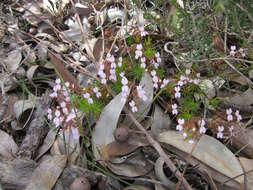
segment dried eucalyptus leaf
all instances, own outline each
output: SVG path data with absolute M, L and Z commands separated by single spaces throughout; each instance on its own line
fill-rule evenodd
M 155 109 L 152 123 L 151 130 L 154 135 L 157 135 L 162 132 L 169 130 L 171 124 L 171 120 L 168 114 L 165 114 L 163 110 L 158 106 L 156 104 Z
M 25 188 L 29 182 L 33 172 L 37 165 L 33 160 L 27 160 L 29 159 L 24 160 L 19 158 L 11 159 L 7 159 L 0 157 L 0 183 L 4 189 L 16 190 L 17 189 L 25 189 Z
M 51 190 L 54 186 L 57 180 L 61 174 L 66 165 L 67 159 L 67 157 L 65 156 L 60 155 L 56 155 L 46 160 L 39 164 L 39 165 L 34 171 L 32 175 L 29 183 L 25 190 L 32 190 L 36 189 L 43 190 Z
M 18 148 L 16 144 L 11 136 L 5 132 L 1 130 L 0 131 L 0 156 L 7 158 L 13 158 L 14 156 L 17 152 Z
M 98 121 L 92 134 L 93 153 L 96 159 L 99 160 L 101 159 L 101 154 L 100 156 L 99 151 L 103 145 L 104 146 L 114 141 L 114 137 L 113 134 L 115 129 L 116 129 L 119 117 L 122 110 L 126 102 L 121 100 L 121 94 L 118 94 L 104 109 L 100 115 L 100 117 Z
M 34 65 L 32 66 L 28 69 L 27 74 L 26 73 L 28 79 L 30 83 L 34 83 L 32 82 L 33 78 L 33 77 L 35 73 L 39 66 L 40 65 Z
M 232 178 L 236 176 L 241 176 L 234 179 L 240 184 L 243 184 L 244 180 L 242 176 L 239 175 L 243 173 L 242 167 L 239 162 L 235 156 L 227 147 L 217 140 L 212 137 L 205 135 L 203 135 L 197 143 L 196 147 L 193 149 L 194 144 L 191 144 L 187 141 L 185 141 L 183 135 L 177 132 L 173 131 L 168 131 L 160 134 L 158 137 L 159 142 L 165 143 L 180 150 L 181 151 L 190 154 L 195 158 L 209 167 L 215 170 L 228 177 Z M 215 179 L 217 176 L 211 176 Z
M 253 104 L 253 91 L 250 87 L 249 89 L 242 93 L 229 98 L 228 99 L 227 101 L 233 104 L 244 106 L 248 106 L 252 104 Z
M 251 190 L 253 186 L 253 172 L 252 174 L 253 166 L 253 161 L 252 159 L 248 159 L 243 157 L 239 157 L 239 160 L 241 164 L 245 174 L 244 179 L 246 183 L 246 189 L 244 190 Z
M 153 165 L 145 159 L 145 157 L 140 153 L 136 153 L 131 156 L 127 158 L 127 160 L 123 163 L 117 164 L 113 164 L 109 162 L 107 162 L 107 166 L 109 167 L 111 171 L 118 175 L 129 177 L 136 177 L 145 175 L 153 169 Z
M 14 111 L 16 119 L 19 119 L 23 112 L 25 112 L 27 110 L 31 109 L 35 106 L 33 101 L 31 100 L 20 100 L 16 102 L 15 101 L 14 107 Z
M 36 157 L 35 160 L 37 160 L 49 150 L 53 144 L 55 140 L 57 134 L 57 130 L 53 128 L 48 132 L 48 133 L 46 137 L 43 142 L 42 146 L 39 149 Z
M 15 72 L 19 67 L 20 61 L 21 63 L 22 57 L 21 50 L 13 50 L 15 51 L 11 51 L 8 55 L 8 56 L 4 61 L 9 72 Z

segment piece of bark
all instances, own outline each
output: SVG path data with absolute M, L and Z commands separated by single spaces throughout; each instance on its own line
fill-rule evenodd
M 30 158 L 34 158 L 35 155 L 38 150 L 39 145 L 41 144 L 44 138 L 47 134 L 49 130 L 49 128 L 46 124 L 45 120 L 45 116 L 47 112 L 47 110 L 51 101 L 48 93 L 45 93 L 42 98 L 38 99 L 36 103 L 36 109 L 33 115 L 33 118 L 31 122 L 28 130 L 25 137 L 20 146 L 17 155 L 21 157 Z
M 17 158 L 12 160 L 3 158 L 0 157 L 0 183 L 3 189 L 6 190 L 21 190 L 25 188 L 28 183 L 33 172 L 37 165 L 33 160 L 25 160 Z

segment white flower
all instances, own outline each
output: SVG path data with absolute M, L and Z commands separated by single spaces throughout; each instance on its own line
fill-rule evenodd
M 107 80 L 105 78 L 101 80 L 102 85 L 103 84 L 106 84 L 107 82 Z
M 137 86 L 137 93 L 139 97 L 140 98 L 144 101 L 148 100 L 147 99 L 147 95 L 146 97 L 145 92 L 142 87 L 143 86 L 138 85 L 140 86 Z
M 233 120 L 233 116 L 232 115 L 228 115 L 227 118 L 228 121 L 232 121 Z
M 49 96 L 52 98 L 56 98 L 57 97 L 57 93 L 55 92 L 51 93 Z
M 52 114 L 52 109 L 48 108 L 47 111 L 48 114 Z
M 183 135 L 184 138 L 187 138 L 187 133 L 184 132 Z
M 145 69 L 146 67 L 146 63 L 141 63 L 141 68 Z
M 61 115 L 60 111 L 58 110 L 55 111 L 55 116 L 58 117 Z
M 67 80 L 67 82 L 65 82 L 65 86 L 68 87 L 70 86 L 70 84 Z
M 146 33 L 144 26 L 142 25 L 138 27 L 140 32 L 141 32 L 141 36 L 143 37 L 147 35 L 148 33 L 147 31 Z
M 219 132 L 223 132 L 224 130 L 224 126 L 218 126 L 218 130 Z
M 237 118 L 237 120 L 239 123 L 242 119 L 242 116 L 240 115 L 239 110 L 236 110 L 235 114 Z
M 217 134 L 217 138 L 218 138 L 222 139 L 223 137 L 223 133 L 222 132 L 218 132 Z
M 127 78 L 123 76 L 121 81 L 122 85 L 127 85 L 128 83 L 128 79 Z
M 60 84 L 61 82 L 60 78 L 57 78 L 55 82 L 56 84 Z
M 178 108 L 177 104 L 173 104 L 172 107 L 172 109 L 177 109 Z
M 68 109 L 66 107 L 62 109 L 62 111 L 66 116 L 68 113 Z
M 191 72 L 191 70 L 190 69 L 186 69 L 185 73 L 187 74 L 185 75 L 189 75 Z
M 53 117 L 52 114 L 48 114 L 47 117 L 49 120 L 52 120 Z
M 200 126 L 203 127 L 206 125 L 205 119 L 204 121 L 203 118 L 200 122 Z
M 152 77 L 156 76 L 156 71 L 154 70 L 151 71 L 151 76 L 154 76 Z
M 99 98 L 103 95 L 99 92 L 97 92 L 96 95 L 97 98 Z
M 201 126 L 199 130 L 200 134 L 205 134 L 206 132 L 206 128 L 203 126 Z
M 129 88 L 126 84 L 125 86 L 122 86 L 121 90 L 122 88 L 122 92 L 128 92 Z
M 142 50 L 143 46 L 142 48 L 142 44 L 137 44 L 136 49 L 138 50 Z
M 195 75 L 199 78 L 200 77 L 200 73 L 198 73 Z
M 88 98 L 88 104 L 93 104 L 93 99 L 92 98 Z
M 172 113 L 173 115 L 177 115 L 178 113 L 177 107 L 178 108 L 177 104 L 173 104 L 172 107 Z
M 188 144 L 193 144 L 194 142 L 193 138 L 192 140 L 191 138 L 188 142 L 190 143 Z
M 62 108 L 66 107 L 66 103 L 65 102 L 61 102 L 60 105 Z
M 178 114 L 178 110 L 177 109 L 173 109 L 172 112 L 173 115 L 177 115 Z
M 231 136 L 233 136 L 234 126 L 232 125 L 229 129 Z
M 90 98 L 90 95 L 87 91 L 84 95 L 83 93 L 83 97 L 87 99 Z
M 60 124 L 60 119 L 57 117 L 55 117 L 53 121 L 54 124 L 57 128 Z
M 158 83 L 158 81 L 159 81 L 157 76 L 153 76 L 153 81 L 154 83 Z
M 181 90 L 180 86 L 177 86 L 174 88 L 175 92 L 179 92 Z
M 181 93 L 180 92 L 176 92 L 175 94 L 175 98 L 180 98 L 181 97 Z
M 198 85 L 200 81 L 199 79 L 194 79 L 193 82 L 195 85 Z
M 226 109 L 226 114 L 228 115 L 232 114 L 232 109 L 230 108 L 228 109 Z
M 181 131 L 183 130 L 183 126 L 179 124 L 176 126 L 176 130 Z
M 236 46 L 234 45 L 232 46 L 231 47 L 231 51 L 235 51 L 236 50 Z
M 118 62 L 118 66 L 121 67 L 122 65 L 122 61 L 123 61 L 122 57 L 119 57 Z
M 163 84 L 162 82 L 161 88 L 163 88 L 169 83 L 169 79 L 163 79 Z
M 178 81 L 177 85 L 182 86 L 184 85 L 184 82 L 180 80 L 181 81 Z
M 183 125 L 185 121 L 184 120 L 183 118 L 179 118 L 178 121 L 179 124 L 182 125 Z

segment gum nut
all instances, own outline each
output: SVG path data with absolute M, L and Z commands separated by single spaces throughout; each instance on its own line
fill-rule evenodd
M 116 129 L 115 129 L 114 133 L 114 137 L 117 142 L 122 143 L 126 142 L 127 141 L 129 137 L 129 133 L 127 128 L 125 127 L 120 127 Z
M 76 178 L 72 184 L 71 183 L 70 190 L 90 190 L 91 188 L 90 184 L 87 178 L 83 177 L 78 177 L 80 178 Z

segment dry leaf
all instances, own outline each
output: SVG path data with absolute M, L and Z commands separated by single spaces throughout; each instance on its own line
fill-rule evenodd
M 65 167 L 67 161 L 67 157 L 65 156 L 60 155 L 56 155 L 52 157 L 40 163 L 40 164 L 34 171 L 32 175 L 29 183 L 25 190 L 36 190 L 34 189 L 43 190 L 51 190 L 54 186 L 57 180 Z
M 96 159 L 100 161 L 101 157 L 99 151 L 101 147 L 101 146 L 105 146 L 110 143 L 114 141 L 114 137 L 113 134 L 115 129 L 116 129 L 119 117 L 122 110 L 126 102 L 121 100 L 121 94 L 119 94 L 115 97 L 110 102 L 104 109 L 100 115 L 100 117 L 94 129 L 92 136 L 93 152 Z
M 242 174 L 243 172 L 242 168 L 239 162 L 232 152 L 224 145 L 220 142 L 214 138 L 206 135 L 201 136 L 201 137 L 193 151 L 193 147 L 194 145 L 185 140 L 182 134 L 174 131 L 170 131 L 162 133 L 157 137 L 160 142 L 165 143 L 185 153 L 190 154 L 192 150 L 192 153 L 192 157 L 196 159 L 200 162 L 216 171 L 216 175 L 212 176 L 217 181 L 221 180 L 220 175 L 218 178 L 218 172 L 223 175 L 232 178 Z M 240 184 L 243 184 L 244 180 L 242 176 L 238 177 L 234 180 Z
M 5 132 L 1 130 L 0 131 L 0 156 L 7 158 L 13 158 L 17 152 L 18 148 L 16 144 L 11 136 Z

